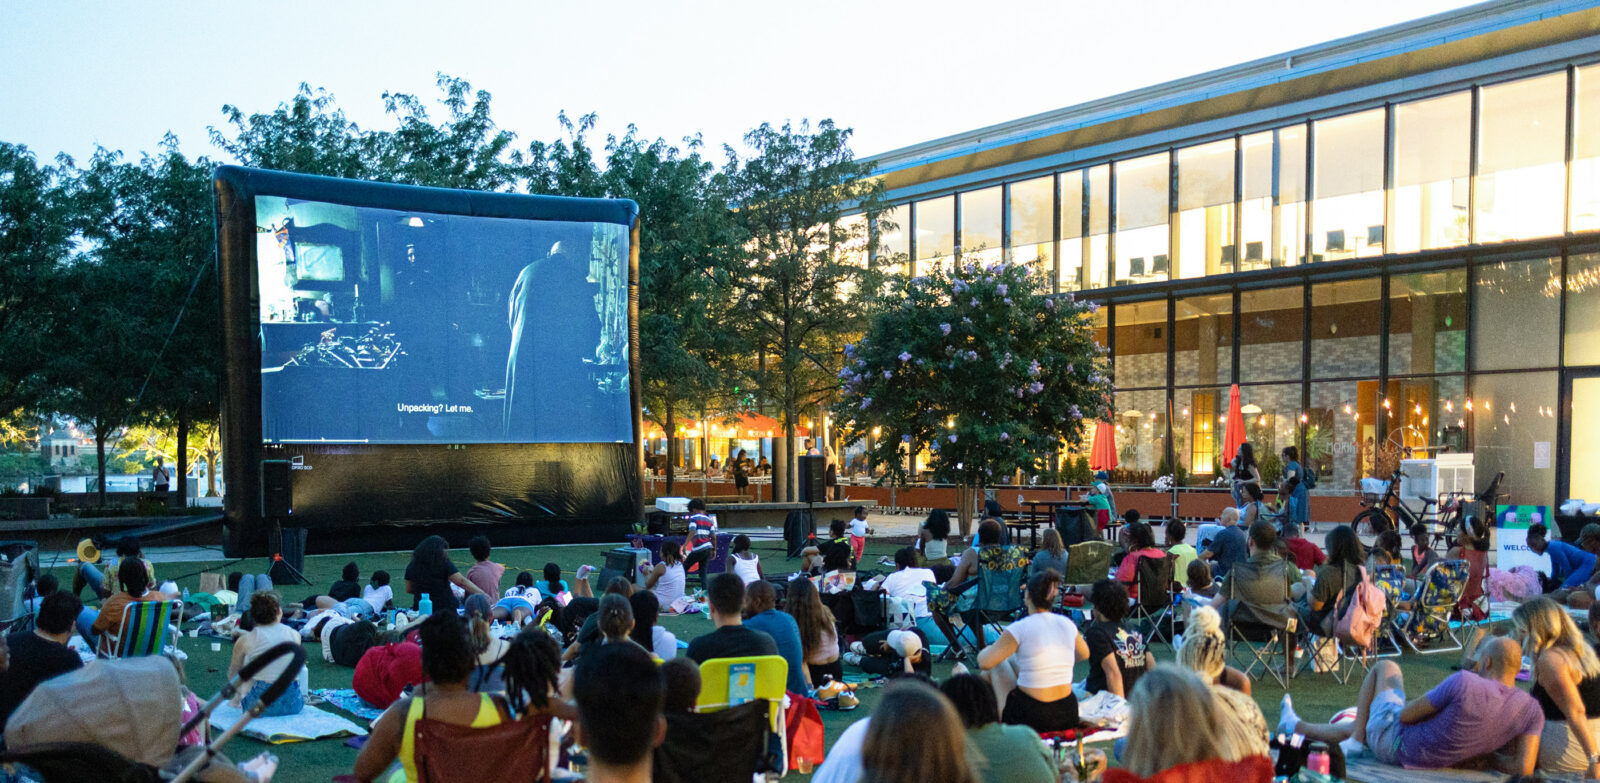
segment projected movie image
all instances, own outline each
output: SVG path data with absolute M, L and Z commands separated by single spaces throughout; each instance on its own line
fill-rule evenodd
M 271 196 L 256 197 L 256 257 L 262 367 L 262 438 L 267 443 L 577 443 L 632 442 L 627 356 L 628 228 L 618 224 L 504 219 L 355 207 Z

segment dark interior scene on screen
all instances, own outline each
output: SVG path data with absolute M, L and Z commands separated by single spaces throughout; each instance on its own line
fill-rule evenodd
M 260 195 L 256 198 L 257 274 L 262 365 L 262 430 L 264 442 L 449 443 L 588 443 L 633 441 L 627 362 L 627 227 L 615 224 L 487 218 L 357 207 Z

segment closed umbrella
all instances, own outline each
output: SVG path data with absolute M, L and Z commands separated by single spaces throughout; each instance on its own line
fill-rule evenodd
M 1238 384 L 1231 385 L 1223 448 L 1223 467 L 1232 467 L 1234 458 L 1241 444 L 1246 443 L 1246 437 Z
M 1117 452 L 1115 441 L 1115 431 L 1113 425 L 1108 421 L 1097 421 L 1090 454 L 1089 463 L 1091 469 L 1097 471 L 1103 470 L 1108 471 L 1115 469 L 1118 465 Z

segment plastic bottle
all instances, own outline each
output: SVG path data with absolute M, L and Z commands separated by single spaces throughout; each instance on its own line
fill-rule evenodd
M 427 616 L 432 614 L 433 607 L 433 603 L 429 595 L 425 594 L 420 599 L 418 605 L 418 610 L 421 615 Z

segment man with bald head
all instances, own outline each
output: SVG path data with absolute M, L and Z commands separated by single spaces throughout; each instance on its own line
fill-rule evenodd
M 1491 637 L 1478 648 L 1473 669 L 1456 672 L 1422 696 L 1406 702 L 1401 669 L 1392 660 L 1383 660 L 1374 665 L 1363 682 L 1354 723 L 1312 724 L 1299 720 L 1286 694 L 1278 730 L 1332 743 L 1339 742 L 1349 756 L 1367 747 L 1380 762 L 1413 768 L 1438 769 L 1453 767 L 1474 759 L 1489 757 L 1507 773 L 1528 775 L 1534 772 L 1544 717 L 1535 699 L 1514 685 L 1523 655 L 1519 643 L 1507 637 Z

